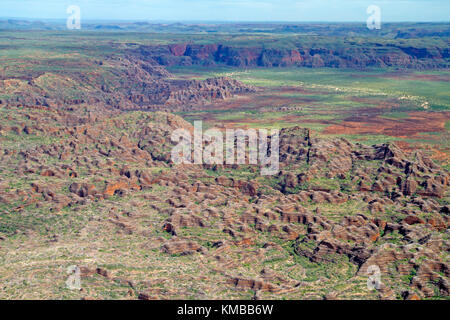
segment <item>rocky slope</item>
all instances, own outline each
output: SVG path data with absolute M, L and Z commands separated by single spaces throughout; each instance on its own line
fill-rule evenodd
M 308 130 L 296 127 L 281 130 L 281 166 L 278 175 L 263 178 L 256 166 L 174 166 L 170 159 L 170 134 L 177 128 L 191 129 L 191 125 L 179 117 L 166 113 L 121 112 L 102 107 L 72 110 L 57 110 L 45 107 L 2 107 L 0 111 L 0 169 L 2 173 L 0 180 L 0 273 L 6 286 L 0 292 L 2 298 L 165 299 L 181 298 L 286 299 L 416 299 L 449 297 L 449 173 L 420 153 L 407 155 L 392 144 L 368 146 L 352 143 L 344 139 L 320 139 Z M 81 267 L 82 291 L 70 291 L 65 286 L 67 267 L 72 265 Z M 381 269 L 381 286 L 375 291 L 367 289 L 368 268 L 375 265 Z
M 104 60 L 90 61 L 91 65 L 89 73 L 70 70 L 70 66 L 62 66 L 61 71 L 37 72 L 32 72 L 40 67 L 45 68 L 46 61 L 41 60 L 36 62 L 32 69 L 27 69 L 11 77 L 4 77 L 0 80 L 1 104 L 19 106 L 69 107 L 82 104 L 98 104 L 122 110 L 153 110 L 162 109 L 175 110 L 182 106 L 186 108 L 195 105 L 199 105 L 217 100 L 223 100 L 238 94 L 243 94 L 255 91 L 256 89 L 229 78 L 218 78 L 201 81 L 197 80 L 175 80 L 165 68 L 152 60 L 143 61 L 132 56 L 124 57 L 111 56 Z

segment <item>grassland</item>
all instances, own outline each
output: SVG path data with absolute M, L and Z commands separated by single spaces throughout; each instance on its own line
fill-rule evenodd
M 236 99 L 219 105 L 211 105 L 200 111 L 181 113 L 184 117 L 191 120 L 202 119 L 209 122 L 209 126 L 224 124 L 228 126 L 275 128 L 298 125 L 312 129 L 318 136 L 342 136 L 354 141 L 363 141 L 368 144 L 380 143 L 390 141 L 400 141 L 410 148 L 414 146 L 436 149 L 436 158 L 448 164 L 449 144 L 450 94 L 448 90 L 450 72 L 444 70 L 434 71 L 400 71 L 391 69 L 362 71 L 334 69 L 288 68 L 260 68 L 244 70 L 226 67 L 211 68 L 173 67 L 168 69 L 177 77 L 202 79 L 217 76 L 227 76 L 263 89 L 251 98 Z

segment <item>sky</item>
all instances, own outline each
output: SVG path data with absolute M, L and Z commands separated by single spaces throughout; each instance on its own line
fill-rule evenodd
M 332 21 L 340 22 L 349 21 L 366 21 L 369 15 L 366 11 L 370 5 L 380 6 L 382 22 L 407 21 L 449 21 L 450 11 L 450 0 L 303 0 L 0 0 L 0 17 L 6 17 L 44 19 L 65 19 L 70 15 L 66 12 L 69 5 L 76 5 L 80 7 L 82 19 L 91 20 L 134 20 L 157 21 L 285 21 L 293 22 Z

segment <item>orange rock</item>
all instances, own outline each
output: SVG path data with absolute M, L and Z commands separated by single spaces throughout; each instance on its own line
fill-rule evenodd
M 374 234 L 370 236 L 370 241 L 373 242 L 377 241 L 378 237 L 379 239 L 380 233 L 375 233 L 377 234 Z
M 421 300 L 421 298 L 415 293 L 411 293 L 407 296 L 406 300 Z
M 134 183 L 130 183 L 126 181 L 119 181 L 115 183 L 108 183 L 104 191 L 104 195 L 113 196 L 117 190 L 123 189 L 124 190 L 131 190 L 129 189 L 136 190 L 141 190 L 141 187 L 138 185 Z
M 105 195 L 113 196 L 117 190 L 123 189 L 127 189 L 128 185 L 127 183 L 123 182 L 118 182 L 116 183 L 108 184 L 104 192 Z
M 427 223 L 431 225 L 431 226 L 439 231 L 443 231 L 446 230 L 447 227 L 445 222 L 439 217 L 432 217 L 427 220 Z
M 245 246 L 254 245 L 255 243 L 256 242 L 252 239 L 250 238 L 246 238 L 240 241 L 236 241 L 235 244 L 237 246 Z
M 51 177 L 55 176 L 55 172 L 53 170 L 47 169 L 48 170 L 44 170 L 41 172 L 41 176 L 47 177 Z

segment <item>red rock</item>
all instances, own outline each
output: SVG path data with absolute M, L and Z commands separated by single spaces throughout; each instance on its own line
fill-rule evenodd
M 424 224 L 425 222 L 421 219 L 418 217 L 414 215 L 410 215 L 402 221 L 410 225 L 419 224 Z

